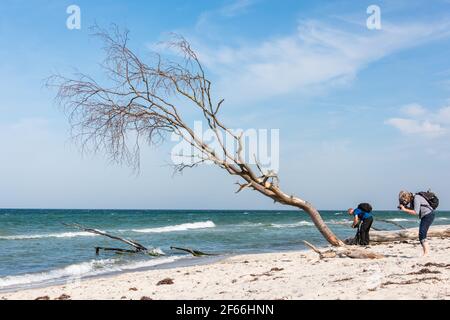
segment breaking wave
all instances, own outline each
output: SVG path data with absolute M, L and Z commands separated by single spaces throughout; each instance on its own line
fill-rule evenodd
M 311 222 L 307 221 L 300 221 L 300 222 L 288 224 L 271 224 L 272 227 L 277 228 L 293 228 L 303 226 L 313 226 L 315 225 Z
M 182 258 L 184 256 L 177 256 L 173 257 L 164 257 L 143 261 L 131 262 L 124 264 L 119 264 L 117 259 L 109 259 L 93 260 L 67 266 L 63 268 L 51 270 L 46 272 L 38 273 L 32 273 L 12 276 L 0 277 L 0 289 L 5 290 L 5 289 L 51 283 L 61 280 L 68 281 L 68 282 L 78 280 L 84 277 L 93 276 L 114 272 L 126 271 L 150 267 L 166 263 L 170 263 Z
M 96 235 L 91 233 L 85 232 L 64 232 L 62 233 L 58 233 L 40 234 L 20 235 L 4 236 L 0 236 L 0 240 L 25 240 L 32 239 L 51 238 L 71 238 L 75 237 L 94 236 L 98 236 Z
M 154 228 L 139 229 L 135 229 L 131 230 L 134 232 L 143 233 L 162 233 L 179 231 L 183 231 L 195 229 L 198 229 L 213 228 L 217 226 L 211 221 L 206 221 L 204 222 L 188 223 L 177 225 L 169 226 Z

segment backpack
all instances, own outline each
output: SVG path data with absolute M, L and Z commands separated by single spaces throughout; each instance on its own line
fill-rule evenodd
M 371 205 L 368 203 L 362 203 L 360 204 L 359 204 L 357 208 L 362 211 L 369 213 L 371 213 L 373 209 Z
M 426 191 L 428 192 L 420 192 L 416 194 L 422 196 L 428 203 L 433 210 L 436 210 L 439 206 L 439 199 L 436 194 L 430 191 Z

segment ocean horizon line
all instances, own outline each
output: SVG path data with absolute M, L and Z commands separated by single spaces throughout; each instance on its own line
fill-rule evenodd
M 56 211 L 60 210 L 83 211 L 106 211 L 110 210 L 121 211 L 211 211 L 215 212 L 224 211 L 247 211 L 260 212 L 281 211 L 285 212 L 304 211 L 300 209 L 250 209 L 246 208 L 242 209 L 203 209 L 189 208 L 173 209 L 151 208 L 91 208 L 22 208 L 6 207 L 4 208 L 0 208 L 0 211 L 5 210 L 16 210 L 20 211 L 29 210 L 47 210 Z M 374 209 L 374 212 L 387 212 L 398 211 L 397 208 L 388 209 L 384 208 L 382 209 Z M 344 212 L 348 210 L 348 208 L 343 209 L 316 209 L 320 212 L 325 211 L 340 211 Z M 450 208 L 445 208 L 436 210 L 437 213 L 442 212 L 446 212 L 450 211 Z

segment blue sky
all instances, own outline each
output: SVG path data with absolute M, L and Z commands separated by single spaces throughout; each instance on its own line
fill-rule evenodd
M 235 196 L 235 179 L 215 168 L 201 167 L 187 171 L 181 176 L 172 176 L 172 169 L 167 166 L 171 144 L 143 150 L 141 174 L 137 176 L 127 167 L 111 163 L 102 155 L 82 155 L 69 138 L 69 127 L 64 115 L 53 102 L 54 93 L 43 86 L 44 79 L 53 73 L 69 73 L 77 69 L 100 78 L 101 45 L 90 34 L 89 27 L 95 23 L 104 26 L 114 23 L 131 30 L 131 47 L 144 56 L 171 32 L 181 33 L 193 44 L 215 85 L 215 94 L 226 99 L 222 117 L 229 126 L 241 128 L 280 128 L 280 176 L 282 189 L 311 201 L 320 209 L 341 209 L 369 200 L 378 209 L 395 208 L 397 191 L 404 188 L 414 191 L 432 188 L 440 195 L 444 208 L 450 209 L 449 167 L 450 153 L 450 1 L 283 1 L 253 0 L 207 1 L 43 1 L 5 0 L 0 7 L 0 116 L 0 207 L 43 208 L 131 208 L 266 209 L 281 208 L 258 194 L 247 191 Z M 367 6 L 377 4 L 381 8 L 382 30 L 367 30 Z M 66 29 L 67 7 L 74 4 L 81 8 L 81 30 Z

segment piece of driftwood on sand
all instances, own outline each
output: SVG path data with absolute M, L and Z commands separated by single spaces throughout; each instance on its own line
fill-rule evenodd
M 410 229 L 399 230 L 391 231 L 375 231 L 370 233 L 370 242 L 372 243 L 391 242 L 396 241 L 413 240 L 417 240 L 419 237 L 419 228 L 412 228 Z M 446 238 L 450 237 L 450 225 L 438 225 L 436 226 L 431 226 L 430 230 L 428 230 L 428 237 L 431 238 L 435 237 L 440 238 Z
M 320 259 L 333 258 L 344 258 L 346 257 L 360 259 L 377 259 L 384 258 L 384 255 L 372 252 L 362 249 L 350 249 L 350 246 L 335 247 L 327 249 L 319 249 L 307 241 L 303 241 L 307 247 L 308 247 L 318 254 Z M 374 231 L 370 233 L 370 240 L 371 244 L 390 242 L 412 240 L 418 239 L 418 228 L 389 231 Z M 439 226 L 432 226 L 428 232 L 428 237 L 449 238 L 450 236 L 450 225 L 441 225 Z M 345 244 L 354 244 L 354 238 L 345 239 Z
M 418 228 L 405 229 L 404 230 L 384 231 L 376 231 L 370 232 L 370 243 L 379 243 L 399 241 L 412 240 L 418 240 Z M 437 225 L 435 226 L 431 226 L 428 232 L 427 236 L 430 238 L 435 237 L 446 238 L 450 237 L 450 225 Z M 346 243 L 352 239 L 346 239 L 345 241 Z
M 379 259 L 384 258 L 384 255 L 362 249 L 356 248 L 352 248 L 347 246 L 337 247 L 330 248 L 325 250 L 321 250 L 316 247 L 307 241 L 303 241 L 305 245 L 312 249 L 312 250 L 318 254 L 320 259 L 333 258 L 342 258 L 365 259 Z

